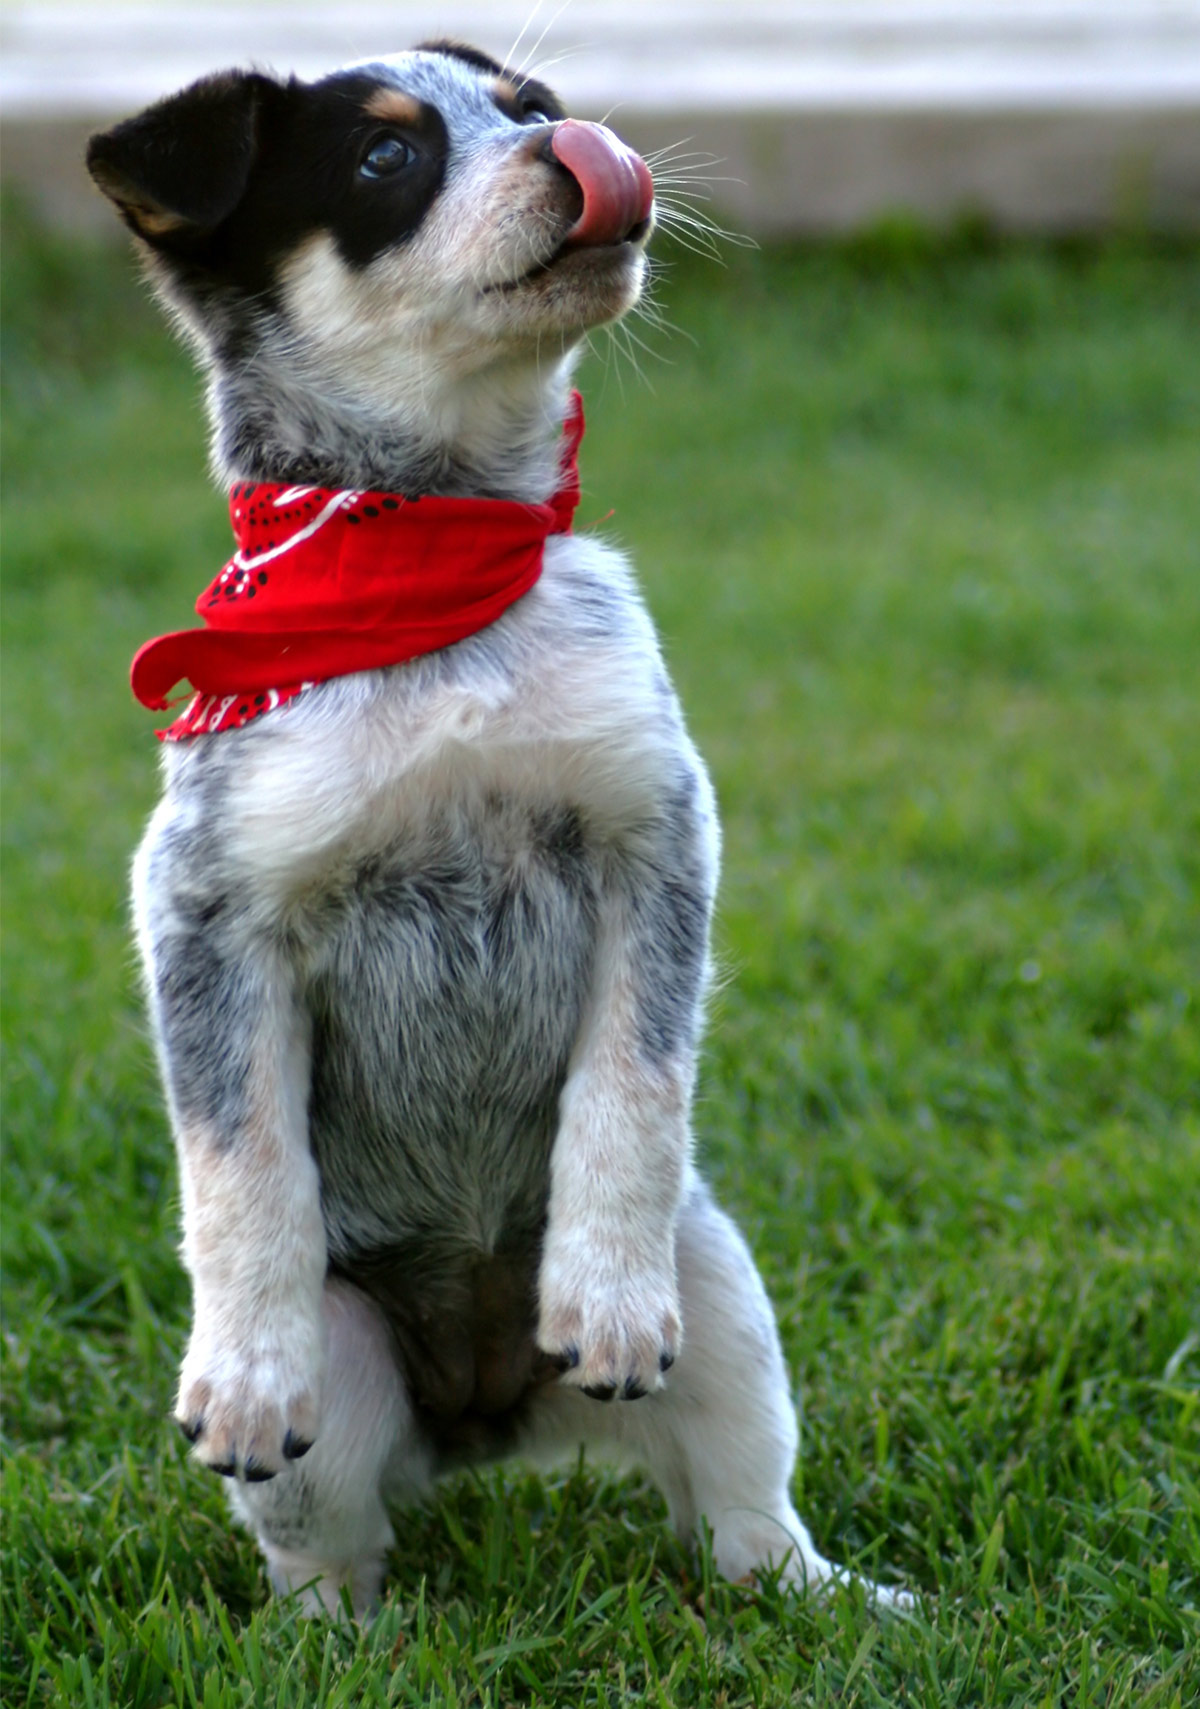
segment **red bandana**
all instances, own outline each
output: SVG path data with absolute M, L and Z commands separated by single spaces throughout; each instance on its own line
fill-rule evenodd
M 150 709 L 166 710 L 168 692 L 184 677 L 198 690 L 183 713 L 159 737 L 172 741 L 240 726 L 327 678 L 401 662 L 462 640 L 494 621 L 539 579 L 546 537 L 569 532 L 580 493 L 576 456 L 584 427 L 581 397 L 574 392 L 564 430 L 560 487 L 545 505 L 476 498 L 425 497 L 409 501 L 400 495 L 266 484 L 233 486 L 229 509 L 238 550 L 195 605 L 206 627 L 163 635 L 144 643 L 133 660 L 131 678 L 134 695 Z

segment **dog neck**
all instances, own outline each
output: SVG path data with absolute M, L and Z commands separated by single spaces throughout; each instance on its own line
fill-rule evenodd
M 437 387 L 417 383 L 417 397 L 351 398 L 308 371 L 304 362 L 259 342 L 251 354 L 217 356 L 212 360 L 209 390 L 213 472 L 225 486 L 241 480 L 395 492 L 408 496 L 487 497 L 541 504 L 554 493 L 558 477 L 558 438 L 566 409 L 571 363 L 567 358 L 548 364 L 507 362 Z

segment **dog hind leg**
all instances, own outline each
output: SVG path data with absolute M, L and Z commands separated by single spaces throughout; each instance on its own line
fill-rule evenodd
M 777 1329 L 763 1285 L 741 1236 L 698 1178 L 691 1178 L 677 1224 L 677 1260 L 683 1323 L 683 1348 L 663 1390 L 635 1402 L 600 1403 L 562 1388 L 547 1392 L 535 1416 L 531 1449 L 537 1458 L 550 1457 L 581 1442 L 648 1471 L 666 1496 L 672 1525 L 682 1537 L 694 1536 L 703 1519 L 711 1530 L 715 1562 L 723 1575 L 736 1581 L 760 1569 L 782 1566 L 785 1580 L 810 1588 L 849 1576 L 821 1556 L 791 1503 L 789 1486 L 798 1444 L 798 1431 Z
M 270 1481 L 236 1483 L 231 1496 L 235 1512 L 254 1531 L 263 1550 L 273 1586 L 281 1594 L 298 1591 L 304 1613 L 340 1612 L 347 1591 L 356 1616 L 370 1612 L 383 1578 L 385 1553 L 394 1540 L 386 1503 L 421 1496 L 432 1480 L 429 1456 L 414 1428 L 412 1408 L 385 1320 L 374 1303 L 350 1284 L 335 1280 L 325 1284 L 324 1307 L 328 1337 L 328 1362 L 320 1432 L 311 1450 Z

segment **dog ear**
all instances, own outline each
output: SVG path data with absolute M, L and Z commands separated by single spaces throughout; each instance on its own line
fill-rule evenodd
M 270 78 L 254 72 L 232 71 L 209 76 L 110 129 L 92 136 L 87 147 L 86 165 L 98 187 L 112 200 L 133 230 L 155 247 L 188 247 L 218 226 L 235 209 L 245 190 L 258 147 L 258 135 L 264 98 L 281 87 Z

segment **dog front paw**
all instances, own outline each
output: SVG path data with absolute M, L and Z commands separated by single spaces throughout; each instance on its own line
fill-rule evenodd
M 242 1342 L 218 1338 L 196 1327 L 180 1375 L 174 1418 L 193 1447 L 194 1457 L 219 1474 L 252 1482 L 268 1480 L 307 1452 L 316 1438 L 323 1350 L 321 1326 L 296 1323 L 290 1335 L 263 1333 Z
M 681 1339 L 679 1304 L 673 1276 L 606 1276 L 598 1265 L 590 1275 L 571 1280 L 543 1271 L 537 1343 L 559 1369 L 562 1382 L 597 1400 L 635 1400 L 662 1387 L 664 1376 L 676 1358 Z

